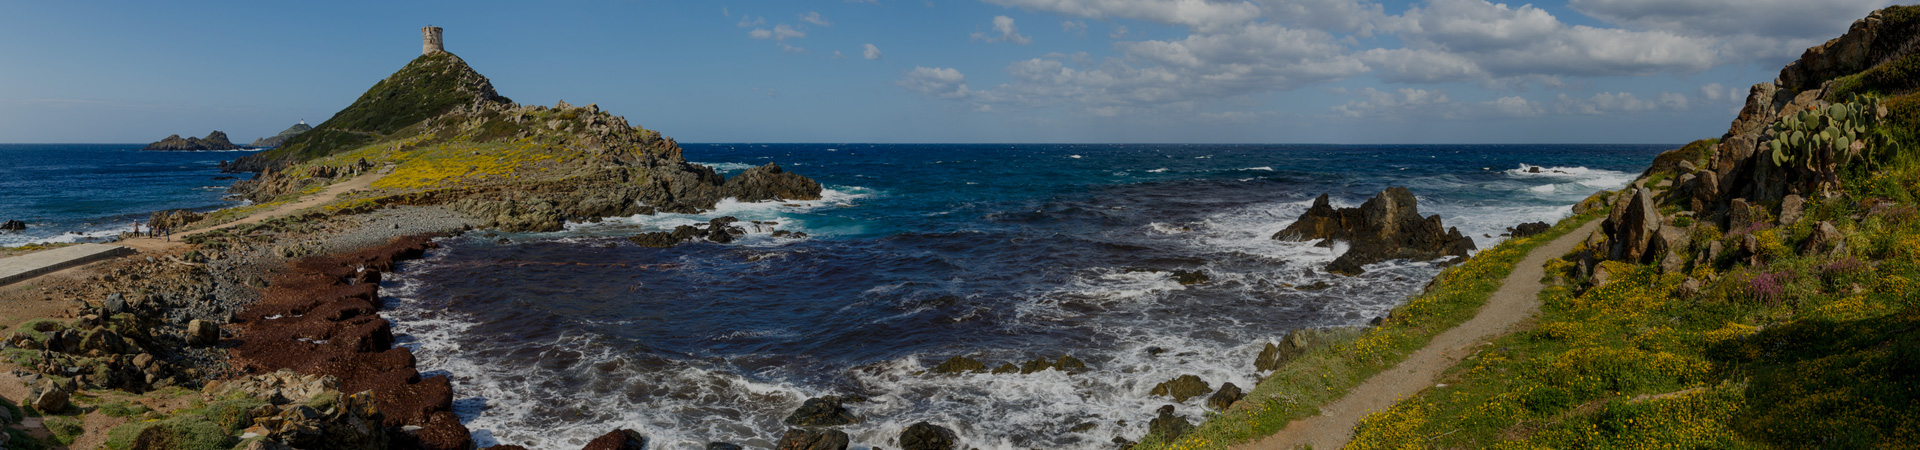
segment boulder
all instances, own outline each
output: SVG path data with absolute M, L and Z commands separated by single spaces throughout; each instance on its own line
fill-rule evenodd
M 861 422 L 858 418 L 843 406 L 841 398 L 836 396 L 825 396 L 806 400 L 801 407 L 784 419 L 784 423 L 791 426 L 806 427 L 821 427 L 845 425 Z
M 722 195 L 744 202 L 755 202 L 769 200 L 815 200 L 821 198 L 822 187 L 819 183 L 800 175 L 786 172 L 776 163 L 769 164 L 749 169 L 726 180 L 722 188 Z
M 1806 255 L 1825 254 L 1835 252 L 1845 252 L 1845 236 L 1834 226 L 1830 222 L 1820 221 L 1801 246 L 1801 254 Z
M 1681 188 L 1688 198 L 1687 206 L 1693 211 L 1704 211 L 1718 200 L 1720 191 L 1720 181 L 1715 171 L 1701 171 L 1696 173 L 1695 177 Z
M 735 444 L 723 442 L 711 442 L 704 447 L 705 450 L 743 450 L 743 447 Z
M 1534 222 L 1521 224 L 1511 229 L 1510 234 L 1512 238 L 1522 238 L 1537 235 L 1548 231 L 1552 226 L 1544 222 Z
M 0 232 L 12 232 L 23 231 L 27 228 L 24 222 L 17 220 L 8 220 L 0 224 Z
M 205 321 L 196 319 L 189 321 L 187 326 L 188 342 L 189 345 L 210 345 L 218 342 L 220 337 L 219 325 Z
M 899 437 L 899 442 L 904 450 L 955 450 L 959 448 L 959 441 L 957 435 L 949 429 L 927 423 L 923 421 L 914 424 L 905 429 Z
M 56 386 L 47 386 L 34 400 L 33 405 L 36 409 L 44 413 L 57 413 L 66 409 L 69 405 L 70 395 L 68 391 L 64 388 Z
M 1184 402 L 1191 398 L 1206 395 L 1214 390 L 1205 381 L 1194 375 L 1189 374 L 1180 376 L 1157 385 L 1151 390 L 1150 395 L 1165 396 L 1173 398 L 1178 402 Z
M 147 225 L 156 229 L 177 229 L 204 219 L 206 215 L 189 210 L 177 209 L 173 210 L 156 211 L 150 214 Z
M 1445 228 L 1438 215 L 1422 218 L 1418 212 L 1417 201 L 1411 191 L 1403 187 L 1394 187 L 1381 192 L 1358 208 L 1333 209 L 1324 193 L 1296 222 L 1271 237 L 1277 240 L 1322 240 L 1318 245 L 1331 246 L 1332 241 L 1343 241 L 1349 243 L 1349 250 L 1327 266 L 1327 271 L 1351 276 L 1364 273 L 1363 265 L 1394 259 L 1429 260 L 1449 256 L 1468 257 L 1476 248 L 1471 239 L 1464 236 L 1456 229 Z
M 1245 394 L 1239 387 L 1230 382 L 1223 384 L 1220 389 L 1207 399 L 1208 406 L 1217 411 L 1224 411 L 1233 404 L 1244 398 Z
M 636 431 L 627 429 L 619 429 L 597 437 L 588 443 L 582 450 L 645 450 L 647 438 Z
M 703 235 L 705 233 L 700 228 L 688 225 L 681 225 L 671 232 L 667 231 L 644 233 L 628 238 L 628 240 L 644 247 L 664 248 L 671 247 Z
M 1269 342 L 1256 359 L 1255 366 L 1258 371 L 1265 372 L 1276 370 L 1292 359 L 1304 354 L 1311 343 L 1310 332 L 1304 329 L 1291 331 L 1277 344 Z
M 1617 202 L 1607 218 L 1602 224 L 1602 231 L 1606 234 L 1611 245 L 1608 258 L 1612 260 L 1643 262 L 1653 257 L 1653 241 L 1661 228 L 1661 216 L 1654 209 L 1654 202 L 1648 189 L 1635 189 L 1625 201 Z
M 945 374 L 972 373 L 980 373 L 986 371 L 986 365 L 977 360 L 963 356 L 954 356 L 931 369 L 929 372 Z
M 1777 222 L 1779 226 L 1786 227 L 1798 222 L 1802 217 L 1804 213 L 1805 201 L 1803 197 L 1799 195 L 1787 195 L 1782 199 L 1781 208 Z
M 838 430 L 824 430 L 790 429 L 785 432 L 777 446 L 777 450 L 846 450 L 851 440 L 847 434 Z
M 1194 425 L 1184 418 L 1174 414 L 1175 409 L 1174 405 L 1165 405 L 1158 409 L 1158 416 L 1149 422 L 1149 433 L 1163 436 L 1163 442 L 1173 442 L 1194 428 Z

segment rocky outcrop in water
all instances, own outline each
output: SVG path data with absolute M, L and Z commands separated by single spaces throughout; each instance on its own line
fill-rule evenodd
M 8 220 L 4 222 L 0 222 L 0 232 L 15 232 L 27 230 L 27 227 L 25 223 L 18 220 Z
M 224 132 L 218 131 L 213 131 L 204 138 L 182 138 L 178 135 L 172 135 L 160 141 L 152 143 L 142 148 L 142 150 L 153 151 L 196 151 L 219 150 L 235 150 L 243 148 L 232 143 Z
M 776 450 L 847 450 L 851 438 L 844 432 L 837 430 L 790 429 L 781 437 Z
M 805 401 L 801 407 L 785 418 L 783 422 L 790 426 L 811 427 L 821 427 L 845 425 L 859 423 L 859 419 L 843 406 L 843 400 L 837 396 L 823 396 Z
M 1205 381 L 1194 375 L 1181 375 L 1173 379 L 1159 384 L 1150 391 L 1150 395 L 1171 397 L 1178 402 L 1184 402 L 1190 398 L 1203 396 L 1214 391 Z
M 253 142 L 250 146 L 256 148 L 276 148 L 281 146 L 294 137 L 304 132 L 312 130 L 312 127 L 306 124 L 304 120 L 273 136 L 260 138 Z
M 647 438 L 636 431 L 626 429 L 619 429 L 598 437 L 588 443 L 582 450 L 645 450 Z
M 1422 218 L 1418 212 L 1417 201 L 1411 191 L 1403 187 L 1394 187 L 1381 192 L 1358 208 L 1332 208 L 1327 195 L 1321 195 L 1300 219 L 1274 235 L 1272 239 L 1297 241 L 1320 240 L 1317 246 L 1330 247 L 1333 241 L 1346 241 L 1350 249 L 1327 266 L 1327 271 L 1348 275 L 1358 275 L 1364 272 L 1363 265 L 1394 259 L 1429 260 L 1447 256 L 1467 257 L 1476 249 L 1471 239 L 1464 236 L 1456 229 L 1444 227 L 1438 215 Z
M 957 435 L 949 429 L 922 421 L 914 424 L 903 430 L 898 440 L 904 450 L 955 450 L 959 448 L 959 441 Z

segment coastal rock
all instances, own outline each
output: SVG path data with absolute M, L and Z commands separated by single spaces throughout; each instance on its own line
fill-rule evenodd
M 1239 387 L 1230 382 L 1223 384 L 1221 388 L 1207 399 L 1208 406 L 1217 411 L 1223 411 L 1229 408 L 1233 404 L 1244 398 L 1245 394 Z
M 1381 192 L 1358 208 L 1333 209 L 1324 194 L 1293 224 L 1272 236 L 1277 240 L 1322 240 L 1318 245 L 1330 246 L 1332 241 L 1346 241 L 1350 249 L 1327 266 L 1327 271 L 1351 276 L 1363 273 L 1363 265 L 1394 259 L 1428 260 L 1449 256 L 1467 257 L 1476 248 L 1471 240 L 1455 229 L 1444 228 L 1438 215 L 1422 218 L 1417 210 L 1417 198 L 1405 187 L 1394 187 Z
M 188 344 L 197 346 L 206 345 L 210 345 L 217 342 L 220 337 L 219 325 L 205 321 L 196 319 L 190 321 L 187 326 Z
M 148 151 L 197 151 L 220 150 L 235 150 L 243 148 L 230 142 L 228 136 L 223 132 L 215 130 L 203 138 L 182 138 L 178 135 L 172 135 L 160 141 L 149 144 L 142 149 Z
M 1552 226 L 1544 222 L 1534 222 L 1521 224 L 1511 229 L 1509 234 L 1514 238 L 1522 238 L 1537 235 L 1548 231 Z
M 157 211 L 151 214 L 146 225 L 158 229 L 177 229 L 203 220 L 206 215 L 189 210 L 178 209 L 174 210 Z
M 1175 270 L 1171 273 L 1174 280 L 1182 285 L 1188 285 L 1205 284 L 1210 282 L 1211 278 L 1206 272 L 1199 270 Z
M 726 180 L 722 188 L 723 196 L 734 198 L 738 201 L 751 202 L 774 200 L 816 200 L 821 198 L 822 187 L 818 182 L 796 174 L 785 172 L 778 164 L 769 163 L 765 165 L 749 169 Z
M 1152 419 L 1149 424 L 1149 433 L 1162 436 L 1164 442 L 1173 442 L 1194 428 L 1193 424 L 1184 418 L 1174 414 L 1175 409 L 1174 405 L 1165 405 L 1158 409 L 1156 418 Z
M 963 356 L 954 356 L 931 369 L 930 372 L 944 374 L 973 373 L 981 373 L 986 371 L 986 365 L 977 360 Z
M 33 406 L 39 411 L 51 413 L 56 413 L 65 410 L 69 405 L 70 394 L 67 389 L 56 386 L 49 386 L 43 390 L 33 401 Z
M 807 427 L 820 427 L 837 426 L 858 423 L 859 419 L 843 406 L 841 397 L 836 396 L 824 396 L 804 401 L 802 406 L 782 421 L 790 426 Z
M 25 223 L 18 220 L 8 220 L 0 224 L 0 232 L 15 232 L 27 230 L 27 227 Z
M 849 435 L 839 430 L 818 430 L 790 429 L 785 432 L 777 446 L 777 450 L 846 450 L 850 441 Z
M 743 450 L 742 446 L 725 442 L 711 442 L 704 447 L 705 450 Z
M 646 247 L 662 248 L 671 247 L 696 238 L 704 234 L 700 228 L 689 225 L 682 225 L 670 232 L 657 232 L 643 233 L 627 239 L 634 243 Z
M 303 119 L 302 121 L 273 136 L 260 138 L 250 144 L 251 147 L 258 148 L 273 148 L 278 147 L 284 144 L 293 137 L 312 129 Z
M 1269 342 L 1255 360 L 1255 369 L 1262 372 L 1268 372 L 1279 369 L 1287 362 L 1305 353 L 1307 349 L 1311 344 L 1310 330 L 1301 329 L 1289 331 L 1277 344 Z
M 1653 240 L 1661 228 L 1661 217 L 1654 209 L 1654 203 L 1647 189 L 1634 189 L 1627 200 L 1617 203 L 1601 226 L 1611 245 L 1608 258 L 1612 260 L 1642 262 L 1653 256 Z
M 619 429 L 595 438 L 586 445 L 582 450 L 644 450 L 646 446 L 646 437 L 635 431 L 627 429 Z
M 923 421 L 914 424 L 903 430 L 898 440 L 904 450 L 955 450 L 959 448 L 957 435 L 952 431 L 946 428 L 930 424 Z
M 1150 391 L 1150 395 L 1171 397 L 1178 402 L 1184 402 L 1191 398 L 1207 395 L 1214 390 L 1205 381 L 1194 375 L 1180 375 L 1171 380 L 1158 384 Z

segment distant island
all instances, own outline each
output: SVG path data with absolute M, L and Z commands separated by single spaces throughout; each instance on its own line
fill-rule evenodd
M 211 132 L 204 138 L 183 138 L 176 134 L 156 142 L 147 145 L 141 150 L 150 151 L 194 151 L 217 150 L 235 150 L 244 148 L 231 142 L 225 133 L 217 130 Z
M 303 119 L 300 122 L 273 136 L 260 138 L 251 143 L 249 147 L 260 148 L 276 148 L 282 145 L 295 136 L 312 129 Z

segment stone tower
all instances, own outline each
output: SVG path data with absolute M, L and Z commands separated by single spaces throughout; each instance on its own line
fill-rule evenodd
M 432 26 L 427 26 L 422 29 L 423 44 L 422 55 L 431 55 L 436 53 L 445 52 L 442 39 L 443 28 Z

